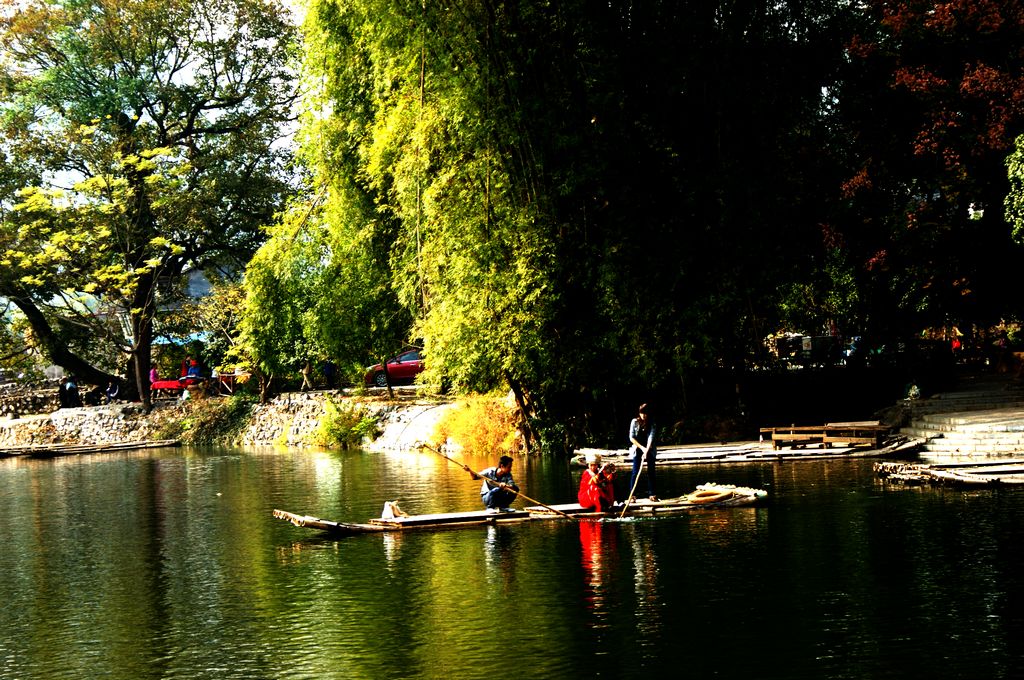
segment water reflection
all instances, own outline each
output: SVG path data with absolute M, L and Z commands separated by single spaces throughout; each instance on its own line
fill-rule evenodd
M 588 621 L 587 625 L 596 629 L 609 627 L 608 615 L 609 597 L 607 589 L 614 573 L 613 563 L 617 555 L 617 544 L 619 533 L 619 527 L 602 521 L 583 521 L 577 522 L 581 549 L 581 563 L 583 568 L 584 582 L 583 594 L 585 605 L 594 618 Z
M 695 512 L 689 518 L 689 526 L 692 533 L 700 538 L 703 543 L 723 546 L 734 544 L 740 535 L 756 533 L 759 529 L 759 518 L 768 516 L 763 508 L 746 507 L 706 512 Z
M 727 660 L 722 676 L 763 678 L 1008 677 L 1024 666 L 1024 569 L 1024 493 L 987 491 L 895 490 L 877 484 L 868 463 L 837 462 L 666 470 L 660 486 L 684 491 L 709 480 L 770 489 L 768 505 L 648 521 L 581 523 L 553 521 L 441 531 L 324 538 L 271 518 L 273 507 L 357 523 L 379 515 L 383 500 L 400 499 L 408 512 L 477 510 L 479 482 L 435 456 L 268 450 L 211 450 L 86 456 L 54 461 L 0 461 L 0 677 L 49 680 L 194 678 L 469 678 L 493 676 L 496 640 L 524 665 L 496 671 L 550 678 L 589 676 L 647 678 Z M 574 498 L 573 476 L 562 462 L 518 461 L 517 475 L 533 497 L 556 503 Z M 475 470 L 493 463 L 488 458 L 468 459 Z
M 502 593 L 511 594 L 515 583 L 520 552 L 517 548 L 516 541 L 516 526 L 502 526 L 491 524 L 486 526 L 486 537 L 483 543 L 483 549 L 484 563 L 492 586 L 496 583 L 500 585 Z
M 662 626 L 661 613 L 661 600 L 659 590 L 659 561 L 651 532 L 640 530 L 636 523 L 625 528 L 630 541 L 634 571 L 634 590 L 636 597 L 636 608 L 637 628 L 643 638 L 657 633 Z
M 394 573 L 398 568 L 398 561 L 403 539 L 402 533 L 398 532 L 383 532 L 381 536 L 386 565 L 389 572 Z

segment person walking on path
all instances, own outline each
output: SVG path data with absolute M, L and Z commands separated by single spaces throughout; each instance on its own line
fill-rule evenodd
M 303 392 L 314 389 L 311 379 L 312 368 L 311 363 L 308 359 L 301 369 L 300 372 L 302 376 L 302 383 L 300 389 Z
M 648 496 L 650 500 L 657 501 L 656 488 L 655 465 L 656 460 L 655 427 L 650 417 L 648 404 L 639 405 L 637 417 L 631 420 L 629 431 L 629 438 L 633 458 L 630 484 L 631 494 L 635 494 L 636 485 L 644 461 L 646 459 Z
M 500 458 L 497 466 L 486 469 L 478 473 L 470 471 L 474 479 L 484 478 L 480 492 L 482 501 L 489 512 L 511 512 L 509 505 L 514 501 L 518 494 L 519 488 L 515 482 L 511 473 L 513 460 L 510 456 L 504 455 Z

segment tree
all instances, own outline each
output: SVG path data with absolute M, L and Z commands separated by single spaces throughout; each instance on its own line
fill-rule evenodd
M 851 171 L 844 183 L 847 214 L 839 228 L 859 269 L 874 313 L 873 325 L 879 333 L 903 334 L 951 322 L 991 324 L 1005 314 L 1019 315 L 1022 306 L 1004 293 L 1015 287 L 1015 264 L 1022 251 L 1011 240 L 1002 208 L 1008 187 L 1004 163 L 1015 138 L 1024 131 L 1024 60 L 1018 46 L 1024 36 L 1024 6 L 1014 0 L 977 2 L 958 0 L 939 4 L 876 1 L 865 3 L 867 20 L 850 42 L 851 68 L 843 73 L 841 119 L 850 138 Z
M 345 215 L 344 196 L 335 191 L 328 206 L 322 206 L 318 198 L 296 202 L 247 266 L 243 287 L 246 297 L 241 314 L 238 352 L 251 363 L 260 380 L 262 398 L 268 397 L 274 377 L 296 372 L 306 361 L 335 363 L 349 380 L 361 380 L 369 359 L 392 352 L 410 328 L 410 316 L 399 304 L 386 276 L 387 268 L 374 262 L 374 245 L 362 230 L 351 228 L 352 223 L 342 219 L 345 228 L 327 223 L 324 214 Z M 360 218 L 350 211 L 346 212 L 354 221 Z
M 408 335 L 424 339 L 430 377 L 463 392 L 512 388 L 527 419 L 558 447 L 566 446 L 597 417 L 593 406 L 614 396 L 676 384 L 683 372 L 700 365 L 740 365 L 773 324 L 776 287 L 793 281 L 824 249 L 821 208 L 840 175 L 836 159 L 818 153 L 829 133 L 821 94 L 843 61 L 844 11 L 827 2 L 790 6 L 719 3 L 537 3 L 469 2 L 452 5 L 381 0 L 310 3 L 307 15 L 304 71 L 318 94 L 306 116 L 304 158 L 329 200 L 323 215 L 328 230 L 370 247 L 358 251 L 362 264 L 415 320 Z
M 147 405 L 151 343 L 161 284 L 175 281 L 186 267 L 218 266 L 238 272 L 262 239 L 261 226 L 269 223 L 290 191 L 286 150 L 280 140 L 290 119 L 295 92 L 291 60 L 294 32 L 281 5 L 269 0 L 169 0 L 101 0 L 90 3 L 60 3 L 37 0 L 4 14 L 0 28 L 4 61 L 3 146 L 8 156 L 23 159 L 39 183 L 24 190 L 14 212 L 6 212 L 0 239 L 7 267 L 0 279 L 0 295 L 12 301 L 32 325 L 35 336 L 54 361 L 94 382 L 111 377 L 77 353 L 61 326 L 89 321 L 92 332 L 116 310 L 127 319 L 127 331 L 119 339 L 130 359 L 129 376 Z

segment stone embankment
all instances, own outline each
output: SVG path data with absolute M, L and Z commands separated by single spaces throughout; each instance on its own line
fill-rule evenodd
M 55 411 L 59 405 L 57 388 L 17 389 L 13 382 L 0 386 L 0 417 L 14 417 L 24 414 L 37 414 Z
M 279 395 L 267 403 L 255 405 L 247 425 L 234 443 L 244 445 L 282 444 L 292 446 L 308 445 L 314 441 L 322 418 L 327 412 L 329 399 L 343 408 L 357 409 L 373 416 L 382 430 L 374 440 L 363 443 L 367 450 L 400 450 L 415 447 L 419 441 L 431 441 L 438 420 L 453 404 L 417 398 L 414 391 L 397 392 L 398 399 L 394 401 L 377 398 L 342 397 L 335 391 L 302 393 L 287 393 Z
M 161 409 L 146 417 L 139 405 L 127 404 L 112 404 L 103 406 L 60 409 L 48 414 L 31 414 L 14 418 L 6 417 L 0 418 L 0 448 L 42 444 L 62 443 L 73 444 L 89 443 L 98 444 L 131 441 L 143 441 L 160 438 L 157 433 L 163 424 Z
M 375 450 L 412 448 L 420 441 L 431 441 L 439 418 L 452 404 L 445 402 L 418 398 L 413 390 L 404 390 L 392 401 L 376 396 L 350 396 L 338 391 L 325 391 L 281 394 L 266 404 L 254 404 L 243 427 L 218 439 L 222 444 L 255 446 L 272 445 L 301 446 L 314 445 L 321 421 L 331 408 L 346 408 L 370 415 L 377 421 L 381 432 L 374 441 L 365 443 L 366 448 Z M 37 444 L 99 444 L 165 439 L 169 424 L 191 418 L 204 402 L 198 400 L 188 405 L 172 402 L 158 402 L 150 414 L 145 414 L 138 404 L 118 403 L 101 406 L 53 410 L 53 412 L 11 416 L 0 414 L 0 449 Z M 28 413 L 28 408 L 13 413 Z

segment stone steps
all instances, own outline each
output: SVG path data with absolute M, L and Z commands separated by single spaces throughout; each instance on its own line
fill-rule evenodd
M 918 430 L 915 435 L 932 433 L 983 432 L 999 433 L 1004 432 L 1024 432 L 1024 407 L 1013 407 L 1015 408 L 980 410 L 968 413 L 963 412 L 944 414 L 931 414 L 925 417 L 916 419 L 905 431 Z
M 909 407 L 914 418 L 937 414 L 956 412 L 1000 409 L 1005 408 L 1024 407 L 1024 392 L 1013 390 L 994 390 L 986 392 L 974 392 L 961 396 L 945 394 L 928 399 L 910 402 Z
M 908 403 L 912 424 L 901 429 L 900 434 L 927 441 L 921 455 L 926 459 L 940 459 L 950 457 L 1003 457 L 1016 454 L 1024 457 L 1024 388 L 1016 381 L 1004 376 L 982 376 L 964 379 L 964 386 L 959 390 Z

